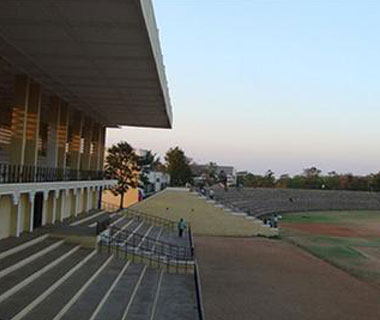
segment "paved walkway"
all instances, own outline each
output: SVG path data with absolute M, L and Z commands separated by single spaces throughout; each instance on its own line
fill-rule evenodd
M 277 233 L 267 227 L 263 227 L 261 221 L 256 221 L 248 220 L 244 217 L 240 216 L 235 216 L 225 211 L 195 194 L 187 191 L 180 191 L 171 189 L 167 189 L 162 192 L 155 195 L 131 207 L 132 208 L 147 213 L 158 216 L 176 220 L 183 218 L 187 221 L 191 222 L 192 231 L 196 234 L 220 236 L 255 236 L 259 234 L 269 236 Z
M 314 257 L 298 248 L 279 240 L 271 240 L 260 238 L 239 238 L 204 237 L 196 236 L 195 241 L 199 263 L 205 311 L 207 320 L 249 320 L 262 319 L 301 320 L 334 320 L 338 319 L 351 320 L 378 320 L 380 316 L 380 290 L 356 279 L 344 272 Z

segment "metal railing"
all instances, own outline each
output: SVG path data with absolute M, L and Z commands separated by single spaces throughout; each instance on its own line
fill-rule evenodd
M 178 222 L 165 218 L 148 214 L 137 210 L 128 208 L 123 208 L 125 209 L 122 209 L 125 214 L 130 217 L 135 219 L 142 220 L 152 225 L 157 226 L 161 226 L 167 229 L 172 230 L 176 230 L 176 229 Z M 120 207 L 116 205 L 102 201 L 102 209 L 106 210 L 108 212 L 115 212 L 120 211 Z
M 206 320 L 204 311 L 202 294 L 200 277 L 199 273 L 199 269 L 198 265 L 197 260 L 194 254 L 195 249 L 194 245 L 193 236 L 191 229 L 191 227 L 189 227 L 188 233 L 191 250 L 193 255 L 194 263 L 194 278 L 196 290 L 197 305 L 198 313 L 199 320 Z
M 144 251 L 129 242 L 124 243 L 120 246 L 120 241 L 105 233 L 103 233 L 98 244 L 100 252 L 106 251 L 109 254 L 113 254 L 117 257 L 127 259 L 133 262 L 139 262 L 144 263 L 152 267 L 160 268 L 172 273 L 190 273 L 194 272 L 194 260 L 180 260 L 168 255 L 160 254 L 160 251 L 153 247 L 151 251 Z
M 42 167 L 23 165 L 16 165 L 4 163 L 0 163 L 0 184 L 13 183 L 23 183 L 44 182 L 67 181 L 96 180 L 103 180 L 105 177 L 103 171 L 83 170 L 77 170 L 66 168 L 58 168 Z
M 178 245 L 163 241 L 131 231 L 127 230 L 123 230 L 119 228 L 112 226 L 110 229 L 110 236 L 116 241 L 120 244 L 124 244 L 131 245 L 137 248 L 142 251 L 146 251 L 153 252 L 161 256 L 166 256 L 170 259 L 183 260 L 193 260 L 193 252 L 190 246 L 184 246 Z
M 125 212 L 127 216 L 129 216 L 133 218 L 138 218 L 138 217 L 148 223 L 157 226 L 161 226 L 170 230 L 176 230 L 176 229 L 178 222 L 165 218 L 157 216 L 152 215 L 132 209 L 127 208 L 124 212 Z

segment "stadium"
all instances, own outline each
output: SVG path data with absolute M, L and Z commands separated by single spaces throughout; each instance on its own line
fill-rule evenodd
M 156 19 L 151 0 L 48 1 L 2 0 L 0 4 L 0 320 L 83 320 L 236 320 L 270 319 L 351 320 L 380 318 L 380 195 L 371 189 L 367 191 L 258 187 L 239 186 L 233 166 L 220 166 L 215 175 L 225 174 L 225 180 L 209 179 L 208 165 L 193 164 L 193 173 L 203 185 L 199 187 L 179 177 L 177 186 L 175 178 L 166 172 L 151 173 L 149 196 L 141 200 L 137 183 L 132 192 L 135 198 L 125 209 L 119 198 L 113 202 L 110 194 L 122 183 L 116 174 L 111 174 L 105 138 L 109 130 L 130 127 L 169 129 L 173 128 L 173 114 Z M 137 168 L 123 168 L 141 176 Z M 122 176 L 124 170 L 114 170 Z

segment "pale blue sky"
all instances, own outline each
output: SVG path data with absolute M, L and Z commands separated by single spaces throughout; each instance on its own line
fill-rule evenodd
M 215 161 L 219 164 L 234 165 L 237 169 L 263 173 L 270 168 L 277 174 L 286 173 L 295 174 L 312 165 L 319 167 L 325 172 L 332 170 L 361 174 L 380 171 L 380 1 L 293 1 L 216 0 L 154 0 L 174 114 L 174 130 L 124 128 L 120 130 L 109 130 L 108 144 L 124 139 L 135 147 L 151 149 L 163 155 L 169 147 L 179 145 L 197 162 Z

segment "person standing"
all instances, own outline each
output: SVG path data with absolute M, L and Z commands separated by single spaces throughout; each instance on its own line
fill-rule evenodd
M 183 233 L 186 229 L 186 223 L 183 218 L 181 218 L 178 224 L 178 229 L 179 237 L 182 237 L 183 235 Z

